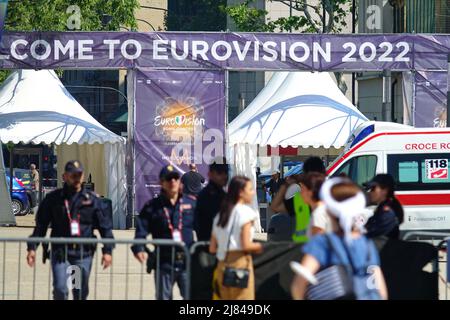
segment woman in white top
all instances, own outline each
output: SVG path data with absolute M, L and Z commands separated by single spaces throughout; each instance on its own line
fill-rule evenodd
M 311 172 L 301 176 L 299 180 L 301 190 L 301 194 L 305 202 L 310 206 L 311 210 L 311 215 L 310 224 L 308 230 L 308 239 L 315 235 L 333 231 L 332 230 L 331 221 L 329 216 L 326 210 L 325 205 L 319 198 L 319 193 L 322 185 L 326 178 L 324 174 L 316 172 Z
M 250 300 L 255 300 L 255 294 L 253 265 L 251 253 L 258 253 L 262 251 L 262 244 L 253 242 L 254 230 L 254 222 L 257 218 L 257 213 L 248 205 L 252 202 L 255 191 L 249 178 L 241 176 L 236 176 L 230 182 L 227 195 L 223 203 L 221 210 L 214 220 L 212 234 L 209 249 L 211 253 L 216 254 L 219 261 L 215 271 L 214 281 L 213 286 L 215 297 L 224 300 L 235 300 L 239 299 Z M 246 288 L 242 288 L 227 286 L 223 284 L 224 272 L 226 267 L 240 269 L 245 269 L 249 271 L 248 280 L 248 284 Z

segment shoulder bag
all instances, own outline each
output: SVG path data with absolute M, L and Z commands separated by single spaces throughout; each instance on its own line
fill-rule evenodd
M 237 268 L 226 266 L 224 271 L 223 280 L 223 286 L 228 287 L 240 288 L 242 289 L 248 287 L 248 283 L 249 279 L 250 271 L 248 268 L 244 269 L 245 268 Z M 235 214 L 230 231 L 227 246 L 227 250 L 225 260 L 225 266 L 227 258 L 232 234 L 236 218 L 237 212 Z
M 307 287 L 305 297 L 309 300 L 355 300 L 356 298 L 353 286 L 353 269 L 351 265 L 345 264 L 338 265 L 333 265 L 318 272 L 315 275 L 318 284 L 312 285 L 311 284 Z M 340 255 L 338 249 L 337 251 L 329 235 L 325 235 L 331 250 L 337 254 L 342 263 L 345 261 Z

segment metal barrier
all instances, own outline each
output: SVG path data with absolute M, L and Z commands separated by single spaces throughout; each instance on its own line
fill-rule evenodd
M 190 254 L 193 255 L 196 251 L 198 247 L 204 247 L 209 246 L 210 241 L 200 241 L 193 243 L 190 249 Z
M 440 300 L 450 300 L 450 283 L 448 282 L 447 265 L 448 259 L 447 261 L 448 254 L 447 245 L 447 241 L 450 240 L 450 233 L 440 232 L 424 231 L 422 232 L 412 231 L 406 233 L 403 238 L 403 240 L 408 241 L 422 241 L 429 242 L 437 248 L 438 252 L 438 259 L 432 267 L 433 271 L 437 271 L 439 274 L 439 296 Z
M 185 284 L 185 300 L 190 298 L 190 279 L 191 257 L 189 251 L 184 243 L 171 240 L 143 240 L 72 238 L 0 238 L 0 299 L 29 300 L 43 300 L 52 299 L 52 279 L 51 260 L 43 264 L 40 258 L 43 252 L 42 245 L 36 251 L 36 262 L 34 268 L 29 267 L 26 261 L 27 243 L 58 244 L 64 247 L 67 260 L 67 248 L 73 245 L 79 245 L 81 257 L 83 247 L 95 246 L 89 282 L 89 294 L 88 299 L 103 300 L 153 299 L 160 288 L 161 262 L 161 250 L 170 250 L 171 254 L 170 264 L 174 267 L 176 251 L 185 253 L 183 259 L 187 276 Z M 146 263 L 141 264 L 135 259 L 130 249 L 132 245 L 148 245 L 154 247 L 156 258 L 156 268 L 149 275 L 146 271 Z M 100 268 L 100 257 L 102 253 L 98 245 L 101 244 L 114 245 L 112 266 L 105 270 Z M 173 270 L 170 277 L 174 280 Z M 174 297 L 180 299 L 180 295 Z M 69 289 L 69 299 L 71 294 Z

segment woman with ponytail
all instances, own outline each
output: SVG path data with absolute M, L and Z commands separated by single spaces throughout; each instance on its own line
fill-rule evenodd
M 249 178 L 242 176 L 235 176 L 230 182 L 227 194 L 220 211 L 214 220 L 212 233 L 209 250 L 216 255 L 219 261 L 215 272 L 215 279 L 213 284 L 214 294 L 222 300 L 235 300 L 239 299 L 250 300 L 255 300 L 255 294 L 253 264 L 251 253 L 258 253 L 262 251 L 262 244 L 253 242 L 254 230 L 254 222 L 257 218 L 257 212 L 249 206 L 252 202 L 255 193 L 252 182 Z
M 384 236 L 390 239 L 399 239 L 399 227 L 404 219 L 404 212 L 402 206 L 394 194 L 395 190 L 395 183 L 393 177 L 388 174 L 378 174 L 368 183 L 370 201 L 378 206 L 377 207 L 374 214 L 368 221 L 366 225 L 367 233 L 368 237 L 372 238 Z

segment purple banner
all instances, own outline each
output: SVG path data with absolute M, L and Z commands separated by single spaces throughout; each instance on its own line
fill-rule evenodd
M 154 32 L 147 33 L 131 32 L 34 32 L 30 33 L 5 33 L 0 46 L 1 59 L 0 68 L 10 69 L 23 68 L 147 68 L 260 70 L 372 71 L 388 69 L 393 71 L 418 70 L 445 70 L 447 66 L 447 55 L 450 51 L 450 35 L 392 34 L 388 35 L 354 35 L 255 33 L 214 33 Z
M 414 113 L 415 119 L 414 123 L 416 127 L 446 127 L 447 113 L 446 105 L 447 97 L 447 72 L 417 72 L 415 76 L 415 111 Z
M 136 109 L 135 114 L 135 161 L 136 209 L 140 210 L 145 203 L 160 192 L 159 179 L 159 172 L 162 167 L 170 163 L 181 172 L 187 171 L 189 163 L 196 163 L 200 173 L 207 179 L 208 165 L 213 157 L 224 155 L 225 117 L 225 81 L 224 72 L 218 71 L 136 71 L 135 88 Z

